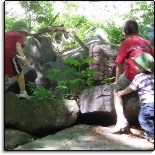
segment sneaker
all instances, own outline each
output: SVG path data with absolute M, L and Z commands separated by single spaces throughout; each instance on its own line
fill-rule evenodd
M 20 92 L 20 94 L 18 96 L 18 98 L 28 99 L 29 97 L 26 91 L 24 91 Z
M 154 143 L 154 135 L 150 136 L 145 132 L 141 134 L 141 137 L 147 139 L 147 141 L 151 142 L 149 143 Z
M 151 143 L 154 143 L 154 136 L 147 136 L 147 141 Z
M 118 133 L 123 132 L 127 132 L 131 129 L 129 129 L 129 124 L 127 122 L 126 124 L 119 126 L 121 125 L 116 125 L 111 131 L 111 133 Z
M 145 139 L 147 139 L 147 137 L 148 137 L 146 132 L 142 132 L 144 133 L 140 134 L 140 138 L 141 137 Z

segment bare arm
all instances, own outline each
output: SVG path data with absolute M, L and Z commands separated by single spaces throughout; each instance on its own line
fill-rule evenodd
M 117 81 L 123 70 L 123 65 L 121 64 L 117 64 L 116 69 L 116 76 L 115 81 Z
M 21 43 L 17 42 L 16 45 L 16 50 L 20 57 L 22 57 L 23 64 L 26 65 L 28 64 L 28 60 L 26 58 L 24 54 L 23 49 L 21 45 Z
M 23 49 L 21 45 L 21 43 L 17 42 L 16 45 L 16 50 L 19 55 L 19 56 L 24 57 L 25 57 L 24 52 L 23 54 Z
M 118 96 L 122 96 L 129 93 L 133 91 L 130 87 L 128 87 L 125 89 L 117 92 Z

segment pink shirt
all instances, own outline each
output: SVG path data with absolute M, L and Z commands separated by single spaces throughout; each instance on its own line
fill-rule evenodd
M 145 39 L 138 36 L 132 36 L 134 37 L 130 37 L 123 41 L 120 47 L 119 48 L 118 54 L 116 58 L 115 62 L 119 64 L 125 64 L 125 69 L 124 73 L 127 78 L 131 80 L 133 80 L 134 77 L 137 73 L 135 69 L 134 68 L 134 60 L 131 58 L 143 52 L 146 52 L 150 54 L 154 57 L 154 49 L 152 48 L 150 43 L 146 40 Z M 147 46 L 150 48 L 143 49 L 141 48 L 131 52 L 127 58 L 127 55 L 129 50 L 137 46 L 143 46 L 141 45 Z

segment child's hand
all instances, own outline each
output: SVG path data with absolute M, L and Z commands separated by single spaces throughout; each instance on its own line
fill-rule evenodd
M 111 85 L 115 85 L 116 84 L 116 80 L 115 82 L 111 83 Z
M 123 96 L 124 94 L 124 90 L 120 91 L 118 91 L 117 94 L 119 96 Z
M 27 59 L 23 59 L 22 63 L 23 63 L 24 66 L 28 65 L 28 60 Z

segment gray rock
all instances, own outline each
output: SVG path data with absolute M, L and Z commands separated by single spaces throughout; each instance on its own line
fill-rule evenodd
M 76 121 L 78 116 L 79 111 L 79 107 L 77 105 L 75 100 L 64 100 L 44 99 L 20 99 L 16 98 L 15 94 L 11 92 L 7 92 L 9 93 L 5 93 L 5 127 L 10 126 L 11 126 L 19 130 L 24 131 L 30 134 L 41 135 L 54 132 L 58 130 L 72 126 Z
M 36 139 L 37 139 L 37 137 L 30 135 L 24 132 L 13 129 L 8 129 L 10 128 L 6 129 L 5 130 L 5 150 L 11 150 L 19 146 L 23 145 L 32 141 Z
M 98 111 L 111 112 L 113 109 L 112 93 L 111 88 L 113 86 L 107 85 L 101 85 L 99 86 L 94 86 L 91 88 L 85 89 L 81 94 L 79 100 L 80 100 L 79 105 L 80 105 L 80 109 L 81 113 L 86 113 Z
M 149 144 L 146 139 L 141 139 L 133 138 L 128 135 L 121 135 L 111 134 L 110 131 L 110 127 L 93 126 L 85 125 L 76 125 L 78 126 L 71 127 L 57 133 L 53 135 L 49 135 L 40 139 L 38 139 L 17 148 L 14 150 L 78 150 L 102 150 L 106 150 L 110 151 L 115 150 L 115 151 L 120 150 L 153 150 L 153 145 Z
M 92 44 L 89 49 L 89 57 L 90 55 L 93 59 L 93 61 L 89 63 L 90 68 L 95 69 L 100 73 L 95 74 L 94 77 L 95 80 L 100 80 L 100 81 L 106 78 L 114 77 L 115 75 L 115 69 L 116 65 L 115 60 L 117 53 L 118 50 L 116 46 L 108 45 L 104 44 L 98 45 L 100 44 Z
M 93 117 L 96 122 L 97 122 L 97 120 L 101 123 L 102 121 L 103 125 L 105 122 L 106 124 L 114 123 L 116 120 L 116 114 L 114 106 L 113 95 L 113 85 L 102 85 L 98 86 L 95 86 L 91 88 L 86 89 L 80 94 L 79 101 L 81 115 L 80 121 L 81 119 L 83 123 L 90 123 L 89 119 L 91 118 L 92 123 L 93 121 Z M 123 96 L 123 101 L 125 106 L 124 110 L 125 114 L 126 115 L 129 122 L 129 123 L 133 124 L 137 124 L 138 122 L 138 115 L 140 107 L 139 102 L 139 98 L 137 93 L 135 92 Z M 83 120 L 86 119 L 85 121 Z
M 55 61 L 57 56 L 55 51 L 54 51 L 52 43 L 50 37 L 48 37 L 41 35 L 39 35 L 35 37 L 32 37 L 26 40 L 24 50 L 24 52 L 28 59 L 30 63 L 30 66 L 34 68 L 34 69 L 40 73 L 42 73 L 42 66 L 46 63 Z

